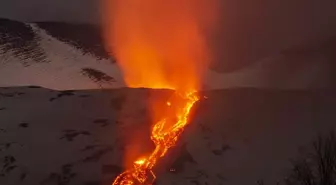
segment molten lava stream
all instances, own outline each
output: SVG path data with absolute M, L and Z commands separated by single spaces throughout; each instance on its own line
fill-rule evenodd
M 191 109 L 195 103 L 199 100 L 199 96 L 193 92 L 183 94 L 175 94 L 179 96 L 184 100 L 183 106 L 176 105 L 177 107 L 174 117 L 176 117 L 176 121 L 171 126 L 169 122 L 170 116 L 168 115 L 154 125 L 152 130 L 151 139 L 155 143 L 155 148 L 153 152 L 148 156 L 144 158 L 138 160 L 134 162 L 133 168 L 124 172 L 117 177 L 113 183 L 113 185 L 149 185 L 153 184 L 156 177 L 152 170 L 156 163 L 159 158 L 164 157 L 167 152 L 169 148 L 173 147 L 176 143 L 180 135 L 183 131 L 188 122 L 188 118 Z M 168 101 L 167 106 L 175 105 L 176 102 L 172 102 Z

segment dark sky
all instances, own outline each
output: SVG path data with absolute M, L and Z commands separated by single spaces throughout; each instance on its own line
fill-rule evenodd
M 26 21 L 50 21 L 48 20 L 56 21 L 79 22 L 83 22 L 96 23 L 99 19 L 99 3 L 98 5 L 99 0 L 0 0 L 0 17 L 4 17 L 14 19 Z
M 291 48 L 300 45 L 308 45 L 317 42 L 322 42 L 336 36 L 336 13 L 335 9 L 336 5 L 336 0 L 222 0 L 221 21 L 217 34 L 214 35 L 213 44 L 213 49 L 216 53 L 216 59 L 221 61 L 216 63 L 229 70 L 233 67 L 238 67 L 245 64 L 276 53 L 283 49 Z
M 254 61 L 280 51 L 282 49 L 292 47 L 296 45 L 305 44 L 327 39 L 336 35 L 336 0 L 219 0 L 221 9 L 221 19 L 217 29 L 216 34 L 213 34 L 212 45 L 215 52 L 215 60 L 226 61 L 217 63 L 222 65 L 222 68 L 230 69 L 233 67 L 243 65 L 249 62 Z M 0 17 L 4 17 L 27 21 L 44 21 L 49 20 L 56 21 L 79 22 L 97 23 L 99 20 L 99 0 L 2 0 L 0 3 Z

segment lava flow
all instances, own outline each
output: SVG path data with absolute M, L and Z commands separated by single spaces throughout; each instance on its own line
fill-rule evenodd
M 113 185 L 125 185 L 148 184 L 153 184 L 156 177 L 152 170 L 157 162 L 157 160 L 165 155 L 169 148 L 173 147 L 177 141 L 179 136 L 183 131 L 188 122 L 188 116 L 192 107 L 199 99 L 197 95 L 193 93 L 184 94 L 176 95 L 185 100 L 184 105 L 181 110 L 177 113 L 176 118 L 177 119 L 176 123 L 171 126 L 168 126 L 172 124 L 166 124 L 169 122 L 168 117 L 164 118 L 154 125 L 152 132 L 151 138 L 155 145 L 155 150 L 148 157 L 142 158 L 134 162 L 134 168 L 123 173 L 118 176 L 113 183 Z M 167 106 L 172 106 L 171 102 L 167 101 Z
M 159 159 L 165 155 L 169 148 L 175 145 L 178 139 L 188 122 L 190 110 L 199 99 L 198 92 L 201 88 L 203 79 L 208 63 L 211 59 L 205 32 L 210 30 L 213 26 L 218 0 L 106 0 L 102 0 L 102 21 L 107 50 L 112 53 L 122 71 L 126 84 L 130 87 L 137 88 L 141 87 L 155 89 L 171 89 L 175 91 L 175 95 L 167 103 L 169 111 L 167 113 L 158 107 L 161 101 L 149 101 L 152 110 L 151 115 L 152 120 L 161 120 L 153 124 L 151 138 L 155 145 L 154 151 L 145 157 L 134 161 L 129 170 L 119 175 L 112 185 L 122 185 L 151 184 L 155 177 L 153 169 Z M 127 159 L 127 153 L 125 157 L 127 162 L 134 159 Z

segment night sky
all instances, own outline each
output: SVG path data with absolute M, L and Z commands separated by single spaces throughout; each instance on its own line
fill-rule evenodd
M 283 49 L 294 47 L 299 45 L 312 44 L 324 41 L 336 37 L 336 11 L 334 11 L 336 4 L 335 0 L 247 0 L 220 0 L 221 13 L 220 18 L 216 32 L 211 34 L 210 43 L 215 56 L 214 63 L 224 71 L 228 71 L 236 69 L 249 63 L 277 53 Z M 10 18 L 25 21 L 55 21 L 76 22 L 99 23 L 99 0 L 25 0 L 6 0 L 0 2 L 0 17 Z
M 0 17 L 4 17 L 24 21 L 59 21 L 74 22 L 97 23 L 99 20 L 99 0 L 28 0 L 30 1 L 22 0 L 4 0 L 0 2 Z

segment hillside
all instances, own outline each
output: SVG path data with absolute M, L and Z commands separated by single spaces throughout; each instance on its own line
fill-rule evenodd
M 134 155 L 149 151 L 152 147 L 148 135 L 150 124 L 145 103 L 148 98 L 169 97 L 170 91 L 142 89 L 89 90 L 58 91 L 31 86 L 23 87 L 0 88 L 0 184 L 13 185 L 34 185 L 38 184 L 49 185 L 102 185 L 109 184 L 123 166 L 125 148 L 141 146 Z M 335 91 L 331 90 L 292 91 L 284 90 L 265 90 L 247 88 L 239 89 L 208 91 L 202 93 L 209 98 L 199 103 L 193 111 L 193 119 L 178 145 L 159 166 L 158 185 L 220 184 L 231 185 L 238 184 L 242 185 L 255 184 L 257 180 L 262 179 L 268 184 L 274 184 L 284 178 L 290 166 L 289 160 L 297 155 L 298 149 L 307 144 L 320 132 L 326 132 L 335 127 L 336 106 Z
M 0 86 L 24 86 L 35 85 L 57 90 L 65 90 L 105 88 L 116 88 L 125 87 L 122 75 L 115 59 L 105 51 L 100 29 L 96 26 L 92 25 L 55 22 L 24 23 L 0 18 Z M 203 88 L 208 89 L 217 89 L 243 87 L 289 89 L 309 89 L 336 88 L 336 78 L 335 53 L 336 44 L 335 39 L 326 39 L 321 41 L 284 49 L 271 56 L 266 56 L 260 60 L 249 62 L 238 68 L 224 72 L 219 67 L 207 69 L 207 75 L 203 82 Z M 227 63 L 234 62 L 224 59 L 220 62 Z

